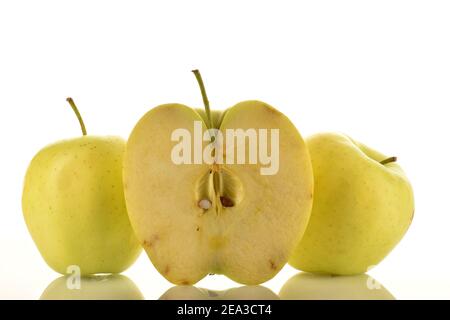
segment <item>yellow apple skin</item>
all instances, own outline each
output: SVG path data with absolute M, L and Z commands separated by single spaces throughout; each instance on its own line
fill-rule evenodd
M 123 139 L 115 137 L 105 137 L 83 136 L 83 137 L 62 141 L 45 147 L 32 160 L 25 177 L 22 202 L 24 216 L 28 229 L 41 254 L 49 266 L 61 274 L 66 274 L 68 267 L 72 265 L 79 266 L 82 275 L 101 273 L 119 273 L 128 268 L 137 258 L 141 250 L 129 221 L 125 204 L 122 177 L 122 161 L 126 143 Z
M 371 267 L 377 265 L 397 244 L 403 237 L 411 223 L 414 213 L 414 201 L 412 187 L 399 165 L 395 161 L 384 165 L 379 163 L 388 157 L 344 135 L 332 133 L 321 133 L 313 136 L 306 140 L 312 161 L 314 176 L 314 201 L 310 220 L 305 233 L 289 262 L 293 267 L 306 272 L 340 275 L 352 275 L 364 273 Z

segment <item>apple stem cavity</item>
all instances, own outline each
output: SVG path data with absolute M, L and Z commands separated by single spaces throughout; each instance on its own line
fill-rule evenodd
M 206 92 L 202 77 L 199 70 L 195 69 L 196 70 L 192 70 L 195 76 L 201 91 L 201 93 L 205 109 L 206 114 L 208 121 L 208 128 L 211 129 L 213 128 L 212 118 L 211 118 L 209 101 Z
M 380 161 L 381 166 L 382 165 L 384 165 L 395 162 L 397 161 L 397 157 L 391 157 L 386 159 L 382 161 Z
M 79 122 L 82 132 L 83 136 L 86 136 L 87 134 L 86 128 L 80 113 L 73 100 L 71 97 L 69 97 L 65 100 L 68 102 L 75 113 Z

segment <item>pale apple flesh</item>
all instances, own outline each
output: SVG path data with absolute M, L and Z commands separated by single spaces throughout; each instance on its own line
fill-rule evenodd
M 293 267 L 308 272 L 341 275 L 351 275 L 364 273 L 377 264 L 393 249 L 402 238 L 410 226 L 414 213 L 414 201 L 412 187 L 401 168 L 392 157 L 386 156 L 341 134 L 324 133 L 312 136 L 306 140 L 310 153 L 313 167 L 315 184 L 315 197 L 310 220 L 306 231 L 289 262 Z
M 51 268 L 60 273 L 77 272 L 72 266 L 78 267 L 82 275 L 101 273 L 118 273 L 128 268 L 137 258 L 141 250 L 128 218 L 123 191 L 122 172 L 122 165 L 125 143 L 123 139 L 115 137 L 105 137 L 83 136 L 83 137 L 67 140 L 50 145 L 40 151 L 33 159 L 26 173 L 22 202 L 24 217 L 31 235 L 44 259 Z
M 260 164 L 202 164 L 178 165 L 172 162 L 171 154 L 174 143 L 169 140 L 174 129 L 185 128 L 192 133 L 194 121 L 202 121 L 204 130 L 206 130 L 205 116 L 186 106 L 177 104 L 162 105 L 151 110 L 138 122 L 129 139 L 124 164 L 125 195 L 130 219 L 138 237 L 151 260 L 160 273 L 172 283 L 186 285 L 195 283 L 210 273 L 224 274 L 238 282 L 246 284 L 258 284 L 269 280 L 283 267 L 306 227 L 312 204 L 313 181 L 311 165 L 307 149 L 298 131 L 286 117 L 267 104 L 257 101 L 245 101 L 227 110 L 225 114 L 213 113 L 214 124 L 221 132 L 227 128 L 252 128 L 279 129 L 280 157 L 279 172 L 274 175 L 260 175 Z M 205 199 L 211 204 L 209 208 L 198 206 Z

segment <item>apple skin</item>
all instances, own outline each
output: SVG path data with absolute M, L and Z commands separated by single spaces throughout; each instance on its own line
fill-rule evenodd
M 412 187 L 399 165 L 393 162 L 384 165 L 379 163 L 388 157 L 344 135 L 332 133 L 322 133 L 310 137 L 306 141 L 310 153 L 314 175 L 314 201 L 310 220 L 305 233 L 289 262 L 293 267 L 306 272 L 340 275 L 352 275 L 364 273 L 384 259 L 402 238 L 410 226 L 414 213 L 414 200 Z
M 78 265 L 82 275 L 101 273 L 119 273 L 128 268 L 137 258 L 142 250 L 135 236 L 128 218 L 124 196 L 122 177 L 122 161 L 126 143 L 123 139 L 116 137 L 83 136 L 75 139 L 61 141 L 43 148 L 33 159 L 26 173 L 23 192 L 22 205 L 25 220 L 30 233 L 44 259 L 51 268 L 62 274 L 66 274 L 68 266 Z

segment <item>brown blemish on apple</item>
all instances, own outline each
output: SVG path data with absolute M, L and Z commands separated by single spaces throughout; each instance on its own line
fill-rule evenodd
M 200 227 L 198 225 L 196 228 L 196 231 L 200 231 Z
M 148 248 L 152 246 L 153 245 L 146 240 L 144 240 L 142 245 L 144 246 L 142 247 L 147 247 Z
M 170 267 L 167 265 L 164 270 L 164 275 L 168 275 L 170 271 Z
M 155 243 L 156 242 L 160 239 L 158 235 L 154 235 L 148 240 L 144 240 L 143 243 L 143 247 L 148 248 L 152 248 Z
M 187 280 L 181 280 L 180 283 L 182 285 L 188 285 L 191 283 Z
M 277 270 L 277 267 L 273 260 L 269 260 L 270 268 L 273 270 Z

